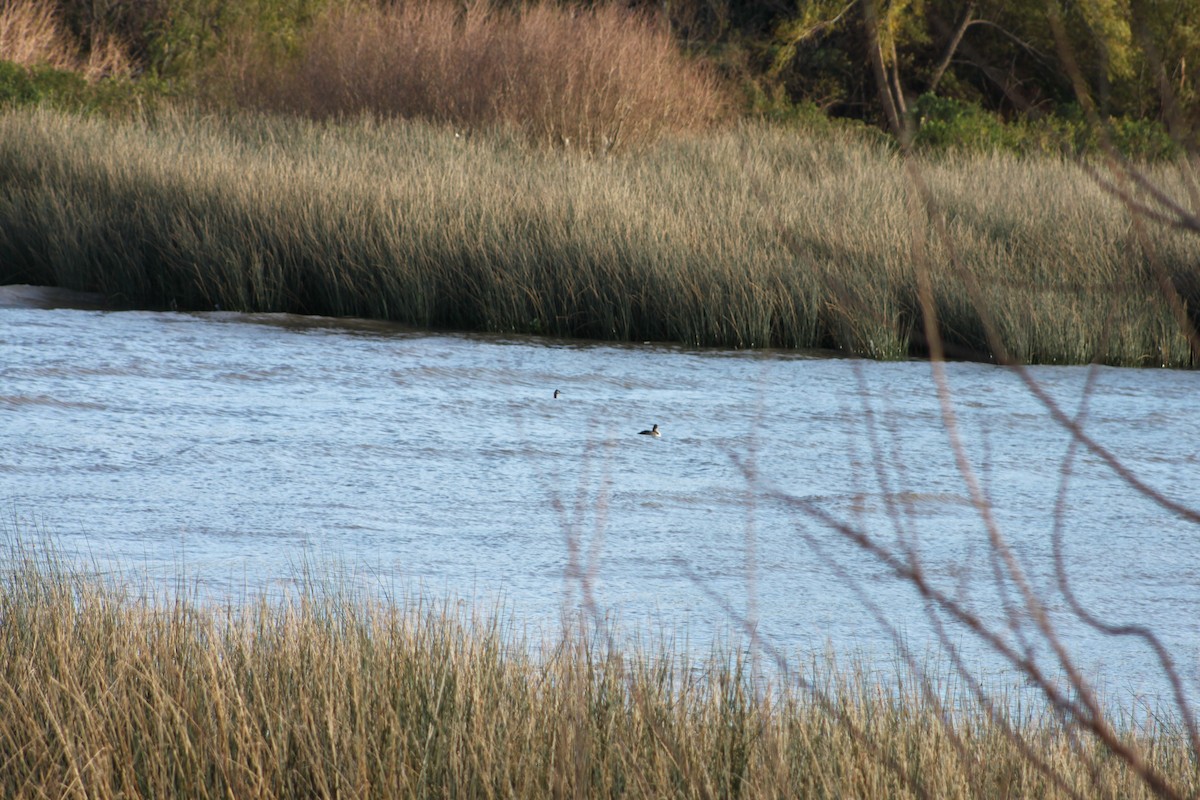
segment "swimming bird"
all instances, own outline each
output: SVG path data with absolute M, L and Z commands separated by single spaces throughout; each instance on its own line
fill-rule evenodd
M 658 424 L 654 424 L 651 429 L 647 430 L 640 431 L 638 435 L 647 435 L 655 437 L 660 437 L 661 435 Z
M 560 390 L 556 389 L 554 391 L 553 397 L 556 399 L 560 396 L 561 392 Z

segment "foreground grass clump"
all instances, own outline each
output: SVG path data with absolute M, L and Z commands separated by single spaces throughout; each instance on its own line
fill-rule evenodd
M 673 341 L 695 346 L 829 348 L 883 359 L 923 354 L 919 277 L 927 274 L 940 329 L 952 356 L 995 357 L 985 322 L 994 328 L 1008 356 L 1024 362 L 1190 366 L 1194 358 L 1178 310 L 1200 308 L 1200 237 L 1150 224 L 1132 225 L 1125 206 L 1072 162 L 988 154 L 917 162 L 929 209 L 903 160 L 885 147 L 846 132 L 817 137 L 759 126 L 661 143 L 635 156 L 593 158 L 528 146 L 523 136 L 480 132 L 466 138 L 433 124 L 356 121 L 329 125 L 255 115 L 220 118 L 174 113 L 143 121 L 103 120 L 23 108 L 0 114 L 0 282 L 40 283 L 98 292 L 137 306 L 289 312 L 391 319 L 419 326 L 631 341 Z M 1183 192 L 1185 176 L 1165 165 L 1149 175 L 1166 192 Z
M 304 586 L 293 600 L 218 609 L 181 600 L 151 602 L 72 571 L 44 555 L 9 546 L 0 583 L 1 628 L 0 792 L 6 797 L 531 797 L 974 797 L 1147 796 L 1134 775 L 1084 738 L 1064 729 L 1057 717 L 1011 696 L 1000 701 L 1008 713 L 991 718 L 964 692 L 947 685 L 925 694 L 917 681 L 824 667 L 806 672 L 807 690 L 765 684 L 734 655 L 718 654 L 700 669 L 664 654 L 622 653 L 585 634 L 568 634 L 539 653 L 492 617 L 481 621 L 437 604 L 398 604 Z M 1161 720 L 1151 728 L 1129 727 L 1123 734 L 1184 796 L 1198 788 L 1183 736 Z M 1053 777 L 1034 769 L 1022 746 L 1053 767 Z

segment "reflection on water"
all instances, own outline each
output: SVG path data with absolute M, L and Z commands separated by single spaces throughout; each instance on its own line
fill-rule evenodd
M 995 623 L 1002 619 L 986 534 L 953 457 L 928 364 L 867 362 L 772 353 L 705 352 L 412 332 L 387 325 L 266 315 L 155 313 L 66 308 L 42 291 L 0 289 L 0 494 L 13 527 L 48 529 L 60 546 L 123 570 L 169 580 L 184 572 L 213 597 L 286 585 L 303 563 L 343 563 L 359 580 L 387 588 L 503 600 L 524 620 L 549 625 L 581 600 L 578 573 L 588 574 L 597 604 L 627 624 L 685 625 L 694 644 L 738 627 L 731 614 L 756 613 L 763 638 L 788 654 L 834 648 L 892 652 L 889 638 L 868 609 L 881 609 L 919 653 L 934 640 L 918 596 L 848 544 L 820 514 L 919 556 L 930 579 Z M 1076 459 L 1063 516 L 1068 570 L 1084 603 L 1115 622 L 1150 622 L 1164 635 L 1196 688 L 1200 613 L 1199 531 L 1128 489 L 1092 454 Z M 953 364 L 948 369 L 967 454 L 1024 569 L 1057 618 L 1070 619 L 1054 580 L 1050 538 L 1068 439 L 1012 374 L 983 364 Z M 1141 477 L 1177 501 L 1193 497 L 1200 446 L 1194 434 L 1200 399 L 1193 373 L 1101 369 L 1087 410 L 1086 429 Z M 1136 642 L 1104 640 L 1079 625 L 1065 624 L 1066 638 L 1119 691 L 1148 686 L 1150 653 Z M 1070 414 L 1080 407 L 1086 368 L 1036 368 L 1033 373 Z M 657 422 L 661 440 L 636 434 Z

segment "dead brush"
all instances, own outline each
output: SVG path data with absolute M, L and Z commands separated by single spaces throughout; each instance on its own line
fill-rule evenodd
M 132 63 L 123 44 L 113 36 L 99 34 L 94 37 L 90 48 L 85 52 L 65 29 L 54 4 L 45 0 L 6 0 L 0 3 L 0 59 L 28 67 L 45 66 L 78 73 L 91 83 L 107 77 L 128 77 L 132 71 Z
M 320 119 L 368 113 L 386 117 L 421 118 L 450 123 L 461 129 L 513 127 L 541 145 L 572 147 L 595 153 L 643 147 L 667 133 L 705 129 L 725 118 L 730 106 L 725 92 L 705 67 L 684 57 L 654 18 L 611 3 L 587 8 L 541 3 L 507 9 L 476 1 L 464 7 L 449 0 L 410 0 L 382 6 L 366 3 L 332 6 L 317 20 L 302 41 L 297 56 L 279 62 L 249 41 L 232 50 L 213 75 L 234 76 L 223 85 L 244 106 L 307 114 Z

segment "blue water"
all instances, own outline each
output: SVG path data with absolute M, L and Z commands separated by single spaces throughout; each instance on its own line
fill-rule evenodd
M 996 551 L 956 458 L 930 364 L 884 363 L 789 353 L 741 353 L 414 332 L 374 323 L 263 315 L 107 311 L 39 289 L 0 288 L 0 499 L 9 536 L 47 538 L 86 567 L 171 587 L 182 577 L 203 597 L 220 600 L 288 590 L 305 567 L 367 589 L 503 604 L 522 625 L 553 630 L 565 609 L 606 615 L 630 630 L 683 632 L 702 651 L 714 637 L 758 632 L 763 654 L 801 658 L 818 651 L 894 654 L 896 633 L 923 659 L 939 650 L 926 608 L 912 587 L 846 537 L 849 530 L 921 567 L 927 579 L 1018 647 L 1024 640 L 1054 673 L 1028 613 L 1007 618 L 993 568 Z M 1015 374 L 988 364 L 950 364 L 945 372 L 964 455 L 1021 570 L 1079 662 L 1114 694 L 1163 696 L 1164 684 L 1145 645 L 1101 636 L 1073 618 L 1055 581 L 1050 538 L 1070 438 Z M 1126 485 L 1092 452 L 1076 456 L 1062 515 L 1067 570 L 1080 600 L 1111 622 L 1149 624 L 1172 650 L 1191 693 L 1200 688 L 1200 534 L 1197 527 Z M 1191 502 L 1200 470 L 1200 376 L 1191 372 L 1039 367 L 1030 374 L 1072 415 L 1093 379 L 1083 428 L 1137 475 L 1173 501 Z M 1000 670 L 1003 661 L 957 624 L 949 633 L 975 663 Z M 637 435 L 655 422 L 663 429 L 660 439 Z

